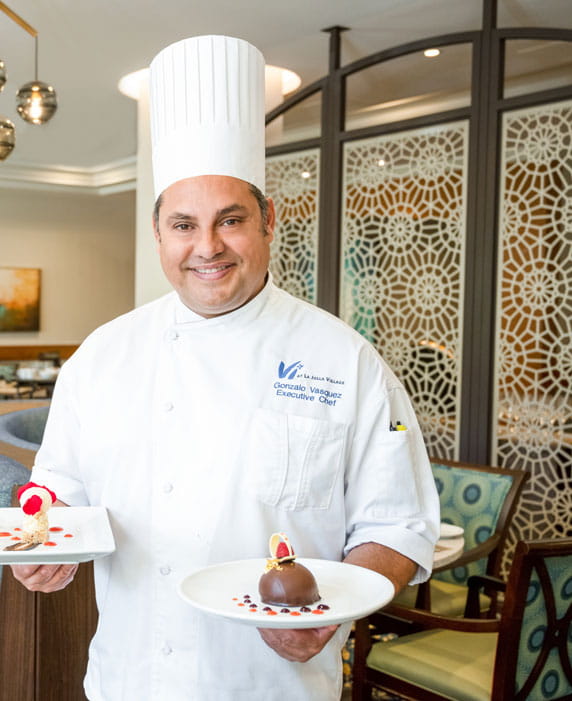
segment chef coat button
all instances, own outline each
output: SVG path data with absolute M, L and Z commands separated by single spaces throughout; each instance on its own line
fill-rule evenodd
M 172 402 L 168 401 L 164 403 L 164 410 L 168 412 L 172 410 L 174 408 L 174 404 Z
M 171 647 L 168 643 L 165 643 L 162 648 L 162 653 L 166 656 L 170 655 L 173 651 Z
M 167 482 L 163 484 L 163 492 L 165 493 L 169 493 L 173 490 L 173 486 L 171 483 Z
M 169 340 L 174 341 L 178 339 L 179 337 L 179 335 L 177 331 L 173 329 L 172 329 L 168 332 L 167 336 Z
M 171 569 L 170 566 L 166 565 L 160 567 L 160 573 L 165 576 L 171 573 Z

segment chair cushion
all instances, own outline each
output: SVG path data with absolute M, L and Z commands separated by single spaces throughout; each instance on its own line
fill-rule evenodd
M 495 530 L 503 504 L 512 484 L 513 476 L 432 463 L 432 469 L 439 496 L 441 511 L 441 520 L 463 527 L 465 539 L 465 550 L 484 542 Z M 484 574 L 486 559 L 477 562 L 435 574 L 433 578 L 463 585 L 471 574 Z
M 390 641 L 374 644 L 367 658 L 368 667 L 386 673 L 448 697 L 453 701 L 490 701 L 493 669 L 498 635 L 494 633 L 475 634 L 441 630 L 427 630 Z
M 466 586 L 433 579 L 430 584 L 431 590 L 431 610 L 435 613 L 446 616 L 462 616 L 464 613 L 468 590 Z M 409 586 L 402 590 L 395 599 L 395 603 L 410 607 L 414 607 L 417 593 L 417 586 Z M 488 596 L 480 594 L 480 606 L 482 611 L 487 610 L 490 606 L 491 602 Z

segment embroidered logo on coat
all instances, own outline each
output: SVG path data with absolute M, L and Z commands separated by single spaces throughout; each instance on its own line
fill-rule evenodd
M 279 379 L 284 379 L 286 378 L 290 380 L 295 378 L 297 371 L 303 367 L 302 361 L 296 361 L 288 366 L 286 367 L 283 361 L 281 361 L 278 368 L 278 375 Z
M 278 367 L 278 379 L 286 382 L 275 381 L 273 386 L 277 397 L 301 400 L 308 402 L 316 402 L 330 406 L 336 406 L 338 400 L 342 398 L 342 392 L 334 389 L 342 390 L 341 385 L 345 385 L 345 381 L 327 376 L 323 376 L 301 371 L 304 366 L 301 361 L 296 361 L 286 366 L 282 360 Z M 288 381 L 296 379 L 296 384 L 289 384 Z M 316 386 L 316 382 L 322 385 L 326 383 L 326 387 Z M 339 385 L 333 388 L 332 385 Z

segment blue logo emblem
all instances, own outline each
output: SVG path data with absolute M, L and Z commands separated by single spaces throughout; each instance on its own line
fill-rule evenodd
M 291 380 L 295 378 L 297 371 L 303 367 L 302 361 L 296 361 L 287 367 L 282 360 L 279 365 L 278 372 L 278 377 L 281 379 L 287 378 L 287 379 Z

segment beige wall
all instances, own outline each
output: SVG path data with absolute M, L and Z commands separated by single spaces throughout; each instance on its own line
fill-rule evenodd
M 41 268 L 42 279 L 40 321 L 40 332 L 0 333 L 0 345 L 78 344 L 97 326 L 134 307 L 135 216 L 135 191 L 103 195 L 6 188 L 0 190 L 0 266 Z

